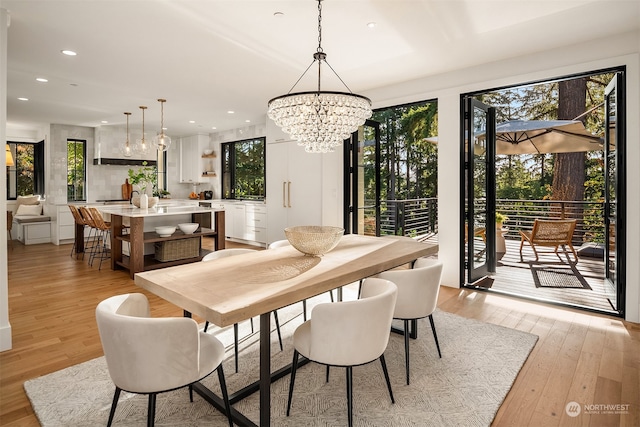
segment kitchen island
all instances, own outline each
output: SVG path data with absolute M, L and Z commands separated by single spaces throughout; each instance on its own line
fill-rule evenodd
M 111 219 L 111 265 L 114 270 L 120 268 L 128 270 L 131 278 L 139 272 L 199 261 L 209 252 L 199 249 L 197 255 L 166 261 L 156 261 L 154 254 L 145 255 L 145 244 L 180 244 L 187 239 L 200 239 L 204 236 L 214 237 L 214 250 L 225 249 L 225 211 L 220 209 L 199 206 L 178 204 L 162 205 L 147 209 L 142 209 L 129 205 L 106 205 L 98 208 L 105 215 L 109 215 Z M 161 219 L 164 225 L 176 225 L 181 222 L 192 222 L 200 224 L 209 224 L 212 212 L 214 216 L 213 221 L 214 229 L 201 227 L 192 234 L 184 234 L 178 229 L 169 237 L 160 237 L 152 228 L 145 230 L 145 219 Z M 129 242 L 129 255 L 123 254 L 123 242 Z M 124 218 L 128 219 L 129 226 L 125 225 Z

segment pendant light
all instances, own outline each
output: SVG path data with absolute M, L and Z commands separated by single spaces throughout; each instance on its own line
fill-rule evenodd
M 129 138 L 129 116 L 133 113 L 127 112 L 125 112 L 126 118 L 126 140 L 121 150 L 124 157 L 131 157 L 133 153 L 133 151 Z
M 328 63 L 321 45 L 322 39 L 322 0 L 318 0 L 318 47 L 313 56 L 313 61 L 287 94 L 271 99 L 268 104 L 268 116 L 280 127 L 301 145 L 305 146 L 305 151 L 314 153 L 331 152 L 361 126 L 372 113 L 370 99 L 353 93 Z M 321 67 L 324 62 L 350 92 L 321 91 Z M 318 86 L 317 91 L 290 93 L 315 62 L 318 62 Z
M 146 154 L 149 152 L 149 148 L 150 142 L 146 139 L 144 123 L 145 119 L 144 118 L 145 110 L 148 108 L 145 106 L 138 107 L 142 110 L 142 131 L 141 138 L 136 141 L 136 151 L 140 154 Z
M 155 147 L 156 147 L 158 151 L 166 151 L 170 147 L 171 141 L 170 137 L 164 133 L 164 121 L 163 106 L 166 101 L 165 99 L 158 99 L 158 102 L 160 102 L 161 108 L 161 127 L 160 131 L 153 139 L 153 143 Z

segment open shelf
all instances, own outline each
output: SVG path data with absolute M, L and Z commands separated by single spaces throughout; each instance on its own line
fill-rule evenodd
M 143 237 L 144 243 L 151 243 L 190 238 L 201 236 L 213 236 L 218 235 L 216 231 L 209 228 L 202 227 L 195 232 L 191 234 L 184 234 L 181 230 L 176 230 L 171 236 L 165 237 L 160 237 L 157 233 L 153 232 L 144 232 Z M 124 235 L 115 237 L 119 240 L 130 242 L 130 235 Z
M 200 253 L 198 257 L 188 258 L 178 260 L 168 261 L 164 261 L 166 262 L 156 260 L 154 254 L 144 255 L 144 271 L 159 269 L 168 267 L 186 264 L 201 261 L 204 256 L 211 252 L 211 251 L 204 249 L 200 249 Z M 130 267 L 129 256 L 123 255 L 122 259 L 116 262 L 116 264 L 128 270 Z

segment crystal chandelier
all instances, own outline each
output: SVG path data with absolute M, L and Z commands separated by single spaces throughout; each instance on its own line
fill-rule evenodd
M 165 99 L 158 99 L 161 105 L 161 127 L 160 131 L 153 139 L 153 144 L 157 149 L 159 151 L 167 151 L 171 143 L 171 138 L 164 133 L 164 121 L 163 106 L 166 101 Z
M 322 16 L 322 0 L 318 0 L 318 47 L 313 56 L 313 61 L 287 94 L 271 99 L 268 104 L 268 115 L 277 125 L 300 145 L 305 146 L 305 151 L 313 153 L 331 152 L 363 124 L 372 114 L 370 99 L 353 93 L 328 63 L 321 45 L 322 39 L 322 30 L 321 26 Z M 321 68 L 323 61 L 350 92 L 321 91 Z M 314 91 L 290 93 L 315 62 L 318 62 L 318 90 Z
M 142 111 L 142 131 L 141 138 L 136 141 L 135 149 L 137 153 L 142 154 L 146 154 L 149 152 L 149 148 L 150 142 L 146 138 L 144 124 L 144 113 L 147 108 L 146 106 L 141 106 L 139 107 Z
M 126 118 L 126 140 L 121 150 L 124 157 L 131 157 L 133 153 L 133 148 L 130 143 L 129 138 L 129 116 L 133 113 L 127 112 L 125 112 Z

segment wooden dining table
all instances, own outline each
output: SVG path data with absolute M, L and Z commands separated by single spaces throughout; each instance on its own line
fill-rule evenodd
M 283 371 L 276 376 L 271 372 L 270 339 L 270 312 L 413 261 L 417 258 L 437 254 L 438 245 L 406 239 L 351 235 L 343 235 L 340 242 L 332 251 L 320 257 L 306 256 L 291 246 L 266 250 L 224 258 L 211 262 L 189 264 L 135 274 L 135 284 L 182 308 L 186 315 L 195 314 L 220 327 L 225 327 L 260 315 L 260 374 L 254 390 L 260 390 L 260 426 L 270 426 L 270 383 L 287 373 Z M 224 406 L 220 398 L 200 384 L 196 384 L 193 389 L 224 413 Z M 232 415 L 237 425 L 257 425 L 232 407 Z

